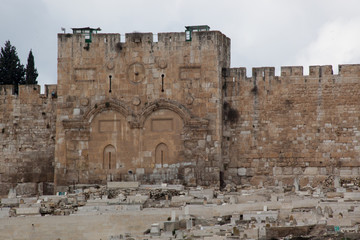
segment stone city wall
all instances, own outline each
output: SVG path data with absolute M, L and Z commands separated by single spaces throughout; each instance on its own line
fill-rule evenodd
M 40 86 L 36 85 L 19 85 L 19 95 L 13 95 L 13 86 L 3 84 L 0 88 L 0 195 L 8 194 L 9 188 L 15 188 L 17 183 L 26 183 L 31 182 L 36 183 L 53 182 L 55 142 L 56 102 L 56 85 L 45 85 L 46 94 L 40 94 Z M 24 192 L 30 191 L 29 193 L 34 194 L 37 190 L 35 186 L 34 189 L 28 189 Z M 52 91 L 55 96 L 52 96 Z M 20 188 L 19 191 L 23 192 Z
M 299 186 L 332 184 L 332 178 L 349 179 L 355 179 L 359 175 L 360 163 L 360 126 L 359 122 L 360 110 L 360 65 L 339 65 L 339 74 L 333 75 L 332 66 L 310 66 L 309 76 L 303 76 L 303 67 L 281 67 L 281 76 L 275 76 L 275 71 L 273 67 L 253 68 L 252 77 L 246 77 L 246 68 L 233 68 L 225 78 L 224 91 L 224 119 L 223 148 L 224 166 L 227 170 L 224 179 L 228 182 L 234 182 L 238 184 Z
M 46 85 L 46 94 L 41 95 L 39 85 L 20 86 L 19 95 L 12 95 L 12 86 L 1 86 L 0 102 L 0 193 L 4 194 L 17 183 L 54 181 L 58 187 L 76 183 L 105 183 L 109 181 L 136 181 L 150 183 L 164 182 L 191 185 L 237 184 L 262 186 L 273 185 L 302 187 L 326 184 L 333 187 L 335 182 L 357 182 L 360 169 L 359 152 L 360 131 L 359 122 L 360 65 L 339 65 L 339 74 L 333 74 L 332 66 L 311 66 L 307 76 L 303 76 L 303 67 L 281 67 L 281 76 L 276 76 L 274 67 L 253 68 L 252 77 L 247 77 L 246 68 L 230 68 L 230 39 L 218 31 L 193 32 L 192 41 L 185 41 L 185 33 L 159 33 L 155 42 L 153 33 L 133 33 L 125 35 L 125 42 L 120 41 L 120 34 L 93 34 L 91 43 L 86 43 L 83 34 L 58 34 L 58 85 Z M 52 96 L 53 90 L 58 95 Z

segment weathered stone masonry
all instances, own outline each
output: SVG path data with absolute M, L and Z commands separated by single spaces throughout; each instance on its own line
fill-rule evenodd
M 246 69 L 242 68 L 232 69 L 226 80 L 226 87 L 224 91 L 224 100 L 239 113 L 238 123 L 233 124 L 227 120 L 224 124 L 224 134 L 223 149 L 224 163 L 227 167 L 226 178 L 229 182 L 234 182 L 238 184 L 269 185 L 299 186 L 303 187 L 309 184 L 313 186 L 325 184 L 326 178 L 354 180 L 359 176 L 360 130 L 359 120 L 360 106 L 359 96 L 360 92 L 360 65 L 339 65 L 339 75 L 334 75 L 331 66 L 310 66 L 309 76 L 303 76 L 303 67 L 281 67 L 281 76 L 275 76 L 274 69 L 270 67 L 253 69 L 252 77 L 246 77 Z
M 218 184 L 221 169 L 222 113 L 221 92 L 221 74 L 223 68 L 228 68 L 230 63 L 229 46 L 230 40 L 218 31 L 194 33 L 192 41 L 185 41 L 185 33 L 158 33 L 158 42 L 153 42 L 153 33 L 140 33 L 126 34 L 126 42 L 120 43 L 120 34 L 93 34 L 91 44 L 86 45 L 84 36 L 80 34 L 59 34 L 58 39 L 59 48 L 58 57 L 58 80 L 57 139 L 55 159 L 55 184 L 59 186 L 75 183 L 103 183 L 107 181 L 134 180 L 150 183 L 161 182 L 192 184 Z
M 36 85 L 23 85 L 19 86 L 19 94 L 14 96 L 12 86 L 4 85 L 0 87 L 0 186 L 0 195 L 7 194 L 10 188 L 14 188 L 19 183 L 25 183 L 30 182 L 35 183 L 34 189 L 37 189 L 36 183 L 40 183 L 53 182 L 54 174 L 54 167 L 53 169 L 55 144 L 56 98 L 50 94 L 56 92 L 56 85 L 46 85 L 46 94 L 40 94 L 40 86 Z
M 281 67 L 281 76 L 276 76 L 273 67 L 254 68 L 249 78 L 244 68 L 230 68 L 230 39 L 218 31 L 194 32 L 190 41 L 186 41 L 184 33 L 159 33 L 157 42 L 153 41 L 153 33 L 127 33 L 125 42 L 120 42 L 120 34 L 93 34 L 90 43 L 86 42 L 83 34 L 58 34 L 58 86 L 47 86 L 46 95 L 40 95 L 38 86 L 21 86 L 19 96 L 9 94 L 12 90 L 6 85 L 0 92 L 0 153 L 1 195 L 17 183 L 54 181 L 58 191 L 68 184 L 81 183 L 104 183 L 108 181 L 139 181 L 145 183 L 180 183 L 188 185 L 247 184 L 259 186 L 276 185 L 301 187 L 320 185 L 326 183 L 336 185 L 339 179 L 354 181 L 358 177 L 360 169 L 359 162 L 360 65 L 339 65 L 339 74 L 333 75 L 331 66 L 310 66 L 309 76 L 303 76 L 303 67 Z M 52 91 L 57 92 L 57 97 L 50 96 Z

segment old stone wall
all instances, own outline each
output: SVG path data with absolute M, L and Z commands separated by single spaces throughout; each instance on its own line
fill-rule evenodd
M 278 185 L 299 187 L 332 184 L 332 179 L 358 178 L 360 163 L 359 155 L 360 127 L 359 117 L 360 113 L 360 65 L 339 65 L 339 75 L 334 75 L 331 66 L 310 66 L 309 76 L 303 76 L 303 67 L 281 67 L 281 76 L 275 76 L 274 67 L 253 68 L 252 77 L 247 77 L 245 68 L 237 68 L 231 69 L 224 88 L 224 121 L 223 144 L 224 167 L 226 168 L 225 181 L 239 184 L 264 185 Z
M 230 39 L 218 31 L 194 32 L 191 41 L 185 41 L 185 33 L 158 33 L 156 42 L 152 33 L 133 33 L 125 35 L 125 42 L 120 41 L 120 34 L 93 34 L 90 43 L 85 42 L 85 36 L 80 34 L 58 34 L 58 85 L 46 85 L 46 94 L 40 94 L 39 85 L 20 86 L 19 95 L 13 95 L 11 86 L 1 86 L 0 95 L 0 194 L 4 194 L 17 183 L 54 181 L 59 190 L 64 186 L 75 183 L 104 183 L 108 181 L 137 181 L 145 183 L 157 183 L 164 182 L 191 185 L 235 184 L 264 186 L 273 185 L 302 187 L 321 185 L 333 186 L 342 181 L 359 181 L 360 162 L 359 157 L 360 65 L 339 65 L 339 74 L 333 74 L 332 66 L 310 66 L 309 75 L 304 76 L 302 67 L 282 67 L 280 76 L 275 76 L 275 69 L 271 67 L 254 68 L 249 78 L 244 68 L 230 68 Z
M 93 34 L 91 43 L 87 44 L 82 34 L 58 34 L 58 101 L 56 135 L 55 181 L 58 186 L 74 183 L 102 183 L 113 180 L 135 180 L 149 183 L 154 182 L 167 182 L 191 184 L 215 184 L 219 182 L 219 173 L 221 169 L 222 113 L 222 83 L 221 79 L 222 69 L 230 67 L 230 40 L 219 32 L 215 31 L 193 32 L 192 41 L 185 41 L 185 33 L 158 33 L 158 42 L 153 42 L 153 33 L 137 33 L 125 34 L 126 41 L 121 43 L 119 34 Z
M 9 189 L 16 186 L 17 183 L 24 183 L 31 182 L 36 183 L 49 182 L 53 182 L 54 170 L 53 166 L 54 160 L 55 145 L 56 99 L 51 93 L 56 94 L 56 85 L 45 85 L 46 94 L 40 94 L 40 86 L 36 85 L 19 85 L 19 95 L 13 95 L 13 86 L 5 85 L 0 86 L 0 195 L 8 194 Z

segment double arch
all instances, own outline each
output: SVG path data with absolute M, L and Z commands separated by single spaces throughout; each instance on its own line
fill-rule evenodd
M 118 112 L 124 116 L 128 119 L 129 116 L 134 116 L 134 115 L 133 111 L 122 102 L 118 101 L 111 100 L 107 100 L 95 105 L 88 111 L 84 114 L 83 119 L 86 123 L 91 123 L 95 116 L 101 113 L 102 112 L 112 110 L 116 112 Z
M 110 100 L 104 101 L 101 103 L 97 104 L 84 114 L 83 121 L 87 124 L 91 123 L 95 116 L 105 111 L 112 110 L 118 112 L 124 116 L 130 125 L 131 128 L 142 128 L 147 118 L 155 111 L 162 109 L 167 109 L 172 111 L 176 113 L 180 116 L 183 121 L 185 125 L 189 124 L 193 118 L 193 117 L 187 108 L 175 101 L 170 100 L 166 99 L 160 99 L 146 105 L 141 111 L 137 114 L 124 103 L 119 101 Z
M 184 155 L 179 154 L 185 146 L 182 138 L 177 136 L 194 131 L 199 132 L 208 131 L 209 121 L 206 119 L 194 117 L 186 107 L 175 101 L 167 99 L 160 99 L 146 104 L 141 110 L 136 112 L 124 102 L 116 100 L 108 99 L 94 105 L 88 109 L 83 116 L 77 119 L 63 120 L 62 122 L 65 132 L 68 136 L 67 139 L 72 139 L 77 142 L 78 131 L 85 133 L 85 139 L 80 141 L 87 141 L 89 154 L 83 158 L 88 160 L 89 179 L 98 180 L 99 178 L 106 179 L 112 174 L 118 174 L 117 177 L 136 166 L 147 169 L 154 168 L 155 164 L 161 164 L 160 167 L 166 167 L 166 164 L 171 164 L 177 161 L 177 156 L 180 156 L 179 162 L 183 161 Z M 137 145 L 142 147 L 132 149 L 131 147 L 132 139 L 126 139 L 124 146 L 120 141 L 111 141 L 111 133 L 105 133 L 108 140 L 104 141 L 100 138 L 96 139 L 97 134 L 93 135 L 100 127 L 100 125 L 93 125 L 104 115 L 115 113 L 121 116 L 123 126 L 132 129 L 137 128 L 136 133 L 138 132 L 142 135 L 148 133 L 150 128 L 147 124 L 152 124 L 151 115 L 158 110 L 168 110 L 179 116 L 177 120 L 182 120 L 182 130 L 178 131 L 176 136 L 169 139 L 167 132 L 163 138 L 162 130 L 155 133 L 151 133 L 156 141 L 151 140 Z M 132 161 L 133 152 L 141 154 L 139 151 L 143 151 L 144 156 L 138 158 L 142 161 Z M 174 154 L 174 149 L 182 143 L 180 150 Z M 148 176 L 155 179 L 158 175 L 152 175 L 149 171 Z M 121 139 L 124 138 L 121 134 L 117 134 Z M 123 152 L 124 149 L 131 149 L 131 150 Z M 156 152 L 158 152 L 158 157 L 156 160 Z M 109 111 L 113 111 L 113 113 L 105 113 Z M 175 124 L 175 126 L 180 126 L 180 124 Z M 150 139 L 145 137 L 140 139 L 146 139 Z M 132 131 L 123 131 L 127 133 Z

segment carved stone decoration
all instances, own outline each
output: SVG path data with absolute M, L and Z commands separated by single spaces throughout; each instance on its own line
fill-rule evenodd
M 185 100 L 186 104 L 191 105 L 194 101 L 194 99 L 190 92 L 189 91 L 186 95 Z
M 143 64 L 138 62 L 137 62 L 130 64 L 127 71 L 127 75 L 129 80 L 134 83 L 139 83 L 143 81 L 145 77 L 145 68 Z
M 179 76 L 180 80 L 200 80 L 201 78 L 201 68 L 198 66 L 193 66 L 189 67 L 180 67 L 179 70 L 180 75 Z
M 165 69 L 167 66 L 167 61 L 163 58 L 159 58 L 157 62 L 158 67 L 161 69 Z
M 94 67 L 89 67 L 87 68 L 75 68 L 74 71 L 74 80 L 78 82 L 91 82 L 97 80 L 97 69 Z
M 108 62 L 107 65 L 107 69 L 109 70 L 113 70 L 115 65 L 114 64 L 112 61 L 110 62 Z
M 80 104 L 83 106 L 88 106 L 89 102 L 89 99 L 87 98 L 84 98 L 80 99 Z
M 141 102 L 140 98 L 138 97 L 134 97 L 132 101 L 132 104 L 135 106 L 139 106 Z

